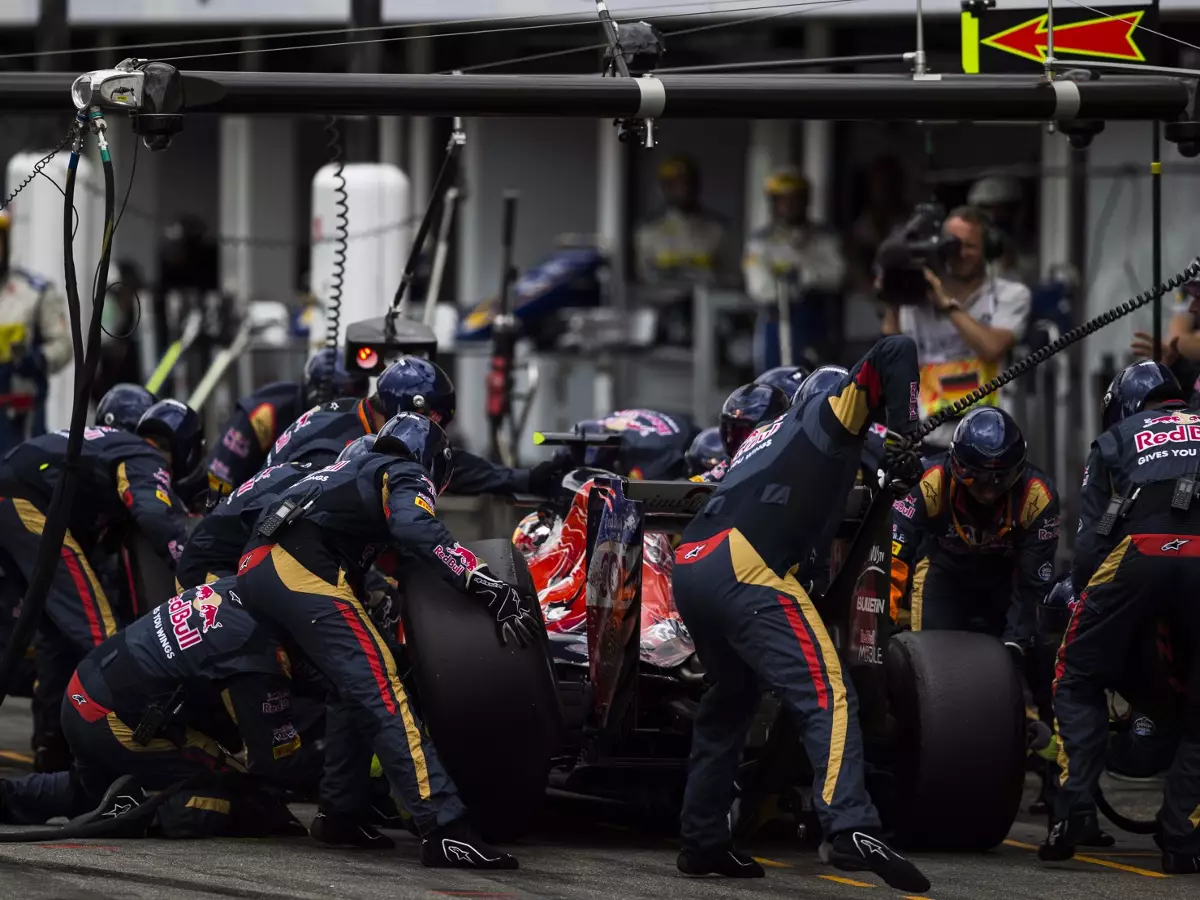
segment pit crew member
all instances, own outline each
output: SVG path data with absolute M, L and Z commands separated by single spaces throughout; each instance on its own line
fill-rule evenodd
M 1104 423 L 1109 426 L 1093 443 L 1086 464 L 1072 581 L 1080 592 L 1057 659 L 1054 704 L 1059 728 L 1061 779 L 1047 838 L 1038 850 L 1039 859 L 1050 861 L 1070 858 L 1094 815 L 1093 791 L 1104 764 L 1108 733 L 1105 689 L 1115 687 L 1128 661 L 1131 637 L 1145 618 L 1158 614 L 1170 620 L 1174 639 L 1194 647 L 1200 645 L 1200 623 L 1193 590 L 1200 573 L 1200 504 L 1196 497 L 1200 466 L 1195 455 L 1200 445 L 1200 415 L 1186 409 L 1184 392 L 1166 366 L 1147 360 L 1124 369 L 1114 380 L 1104 398 Z M 1193 666 L 1185 700 L 1188 722 L 1165 784 L 1163 805 L 1158 815 L 1163 871 L 1170 874 L 1200 873 L 1200 777 L 1200 742 L 1196 712 L 1200 707 L 1200 668 Z
M 1026 460 L 1026 441 L 1010 414 L 996 407 L 977 407 L 958 423 L 948 452 L 934 457 L 915 488 L 894 503 L 891 604 L 893 621 L 897 621 L 911 582 L 911 629 L 979 631 L 1002 639 L 1021 658 L 1034 649 L 1038 605 L 1053 583 L 1060 519 L 1059 498 L 1050 478 Z M 916 563 L 923 550 L 927 558 Z
M 365 396 L 370 381 L 365 375 L 346 371 L 341 354 L 333 348 L 323 348 L 307 362 L 302 383 L 288 381 L 272 382 L 239 400 L 219 443 L 213 448 L 206 463 L 208 488 L 219 496 L 226 496 L 261 469 L 269 451 L 282 432 L 304 412 L 325 399 Z
M 63 566 L 58 567 L 48 592 L 36 640 L 37 684 L 34 695 L 42 717 L 35 724 L 35 752 L 40 772 L 64 769 L 69 759 L 58 725 L 58 705 L 74 667 L 89 650 L 115 634 L 121 624 L 121 613 L 111 605 L 88 558 L 106 530 L 127 525 L 137 528 L 172 570 L 185 542 L 188 516 L 173 488 L 173 479 L 195 470 L 204 452 L 199 418 L 193 410 L 175 400 L 162 400 L 150 407 L 139 420 L 135 433 L 95 426 L 84 431 L 74 498 L 68 513 L 68 526 L 61 553 Z M 0 568 L 18 573 L 27 586 L 32 579 L 53 490 L 63 471 L 68 437 L 65 430 L 26 441 L 3 458 L 0 471 Z
M 114 428 L 133 433 L 141 417 L 158 399 L 155 395 L 140 385 L 128 383 L 121 383 L 113 386 L 101 398 L 97 405 L 93 422 L 97 426 Z
M 427 416 L 444 429 L 452 422 L 455 410 L 455 390 L 450 377 L 434 363 L 419 357 L 402 357 L 379 375 L 374 394 L 353 404 L 345 400 L 336 400 L 304 413 L 277 439 L 267 459 L 268 466 L 293 461 L 307 461 L 319 466 L 332 464 L 345 446 L 361 435 L 375 433 L 397 413 L 407 411 Z M 528 470 L 503 467 L 461 449 L 454 449 L 454 478 L 448 489 L 450 493 L 463 495 L 529 493 L 547 497 L 557 484 L 560 466 L 548 460 Z
M 386 775 L 422 834 L 422 864 L 436 867 L 515 868 L 518 860 L 486 845 L 466 822 L 466 811 L 418 719 L 398 675 L 395 658 L 361 603 L 365 573 L 381 551 L 392 549 L 428 562 L 449 582 L 486 605 L 495 616 L 501 640 L 528 643 L 538 627 L 516 589 L 491 575 L 485 563 L 459 544 L 435 516 L 436 498 L 451 478 L 451 452 L 445 434 L 432 418 L 402 412 L 380 429 L 372 453 L 336 463 L 295 483 L 261 519 L 239 567 L 238 590 L 253 615 L 284 630 L 333 686 L 340 701 L 373 721 L 373 747 Z M 321 813 L 341 817 L 355 813 L 337 805 L 354 799 L 331 796 L 322 790 Z M 339 762 L 331 752 L 326 773 Z M 330 717 L 328 727 L 349 720 Z
M 157 814 L 165 838 L 271 834 L 270 822 L 284 823 L 292 821 L 281 801 L 271 802 L 246 779 L 228 780 L 229 773 L 242 769 L 225 755 L 246 746 L 246 771 L 252 778 L 283 787 L 313 784 L 320 770 L 319 753 L 302 743 L 292 721 L 291 664 L 282 646 L 241 607 L 233 577 L 191 589 L 159 606 L 92 650 L 73 673 L 61 707 L 61 724 L 76 758 L 74 770 L 0 781 L 0 822 L 35 825 L 55 816 L 74 817 L 96 808 L 115 780 L 125 777 L 126 806 L 145 799 L 141 789 L 157 792 L 191 776 L 223 775 L 172 796 Z
M 789 400 L 793 399 L 802 382 L 811 374 L 811 370 L 803 366 L 780 366 L 766 370 L 755 379 L 755 384 L 767 384 L 779 388 L 788 396 Z
M 718 432 L 726 460 L 732 459 L 743 441 L 759 426 L 776 418 L 787 411 L 790 397 L 778 388 L 768 384 L 753 383 L 735 389 L 724 402 L 720 416 Z M 691 480 L 707 482 L 719 482 L 728 469 L 728 460 Z
M 881 339 L 829 395 L 797 406 L 747 436 L 706 506 L 689 524 L 676 551 L 672 590 L 711 683 L 697 714 L 682 816 L 683 847 L 676 865 L 687 874 L 717 873 L 735 877 L 762 877 L 763 869 L 750 857 L 732 850 L 728 815 L 745 738 L 763 689 L 776 693 L 796 720 L 814 769 L 814 801 L 828 845 L 822 854 L 839 869 L 876 871 L 891 885 L 911 893 L 924 892 L 930 884 L 918 870 L 878 838 L 879 816 L 864 786 L 863 754 L 856 699 L 831 638 L 813 604 L 793 573 L 833 536 L 859 468 L 862 446 L 869 422 L 885 418 L 891 429 L 907 435 L 917 428 L 918 373 L 915 343 L 906 336 Z M 915 450 L 906 450 L 891 463 L 892 475 L 915 481 L 921 469 Z
M 729 457 L 726 451 L 718 427 L 714 426 L 699 431 L 685 454 L 685 464 L 689 480 L 705 480 L 705 475 L 728 461 Z

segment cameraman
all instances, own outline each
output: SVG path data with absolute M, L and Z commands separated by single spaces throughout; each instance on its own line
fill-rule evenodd
M 931 416 L 995 377 L 1011 350 L 1024 334 L 1032 300 L 1029 288 L 1017 282 L 988 275 L 987 265 L 1000 245 L 986 215 L 975 207 L 965 206 L 953 210 L 941 225 L 940 238 L 932 242 L 933 251 L 923 258 L 924 297 L 889 296 L 887 267 L 904 249 L 904 234 L 891 238 L 880 250 L 881 277 L 876 281 L 884 307 L 882 329 L 884 334 L 907 334 L 917 342 L 921 370 L 920 397 L 922 416 Z M 929 444 L 945 444 L 955 422 L 948 422 L 929 437 Z M 997 394 L 992 394 L 980 403 L 998 406 Z

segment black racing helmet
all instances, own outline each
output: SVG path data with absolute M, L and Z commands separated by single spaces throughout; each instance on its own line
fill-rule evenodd
M 782 390 L 767 384 L 752 384 L 737 388 L 725 401 L 720 416 L 719 433 L 726 452 L 731 459 L 748 435 L 760 425 L 778 417 L 788 410 L 790 399 Z
M 369 377 L 361 373 L 348 371 L 345 366 L 343 354 L 332 348 L 325 347 L 320 350 L 307 361 L 304 374 L 304 390 L 307 403 L 316 404 L 325 399 L 335 399 L 341 397 L 364 397 L 369 389 Z
M 824 396 L 830 394 L 848 374 L 848 370 L 844 367 L 833 365 L 828 365 L 817 368 L 803 380 L 791 400 L 793 406 L 802 405 L 815 396 Z
M 1164 364 L 1149 359 L 1128 366 L 1116 375 L 1108 387 L 1102 401 L 1102 428 L 1106 430 L 1127 417 L 1143 410 L 1146 402 L 1160 400 L 1186 400 L 1185 394 L 1174 373 Z
M 803 366 L 781 366 L 766 370 L 755 379 L 755 384 L 769 384 L 782 390 L 790 399 L 794 397 L 801 384 L 809 375 L 811 370 Z
M 158 401 L 155 395 L 141 385 L 130 383 L 121 383 L 114 386 L 105 393 L 97 405 L 94 421 L 94 425 L 115 428 L 131 432 L 135 430 L 143 414 Z
M 406 411 L 398 414 L 388 421 L 378 432 L 371 452 L 398 456 L 419 463 L 429 474 L 439 494 L 445 490 L 453 474 L 452 452 L 449 441 L 441 426 L 428 417 L 412 412 Z
M 1016 422 L 1007 412 L 995 407 L 980 407 L 966 414 L 955 429 L 949 448 L 950 468 L 955 479 L 965 487 L 973 497 L 984 503 L 992 502 L 1014 486 L 1023 471 L 1026 458 L 1026 442 Z
M 204 455 L 205 447 L 202 425 L 198 414 L 186 404 L 174 399 L 159 400 L 148 408 L 136 425 L 135 433 L 144 438 L 156 438 L 161 446 L 171 453 L 171 468 L 173 477 L 178 480 L 192 473 L 200 463 Z
M 707 472 L 722 462 L 729 459 L 718 427 L 710 427 L 701 431 L 692 442 L 685 454 L 685 462 L 688 476 L 692 477 Z
M 373 398 L 373 406 L 390 420 L 402 412 L 413 412 L 429 418 L 443 429 L 449 426 L 455 414 L 456 402 L 455 388 L 450 378 L 439 366 L 421 357 L 403 356 L 386 368 L 378 377 Z
M 377 434 L 367 434 L 359 437 L 347 444 L 339 454 L 336 460 L 338 462 L 360 458 L 372 452 L 377 438 Z

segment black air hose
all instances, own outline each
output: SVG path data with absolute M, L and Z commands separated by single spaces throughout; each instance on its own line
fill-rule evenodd
M 4 701 L 18 664 L 24 657 L 34 632 L 40 622 L 46 596 L 58 565 L 67 528 L 68 513 L 74 500 L 77 471 L 92 386 L 100 358 L 101 323 L 107 283 L 115 210 L 115 179 L 111 158 L 103 132 L 99 131 L 100 151 L 105 183 L 105 211 L 102 249 L 88 334 L 86 357 L 82 354 L 81 314 L 73 255 L 73 199 L 77 168 L 87 117 L 81 112 L 75 119 L 81 134 L 71 154 L 64 193 L 64 280 L 76 359 L 75 392 L 63 470 L 52 495 L 41 537 L 34 573 L 21 604 L 21 612 L 0 665 L 0 705 Z M 102 115 L 96 109 L 91 115 L 103 128 Z

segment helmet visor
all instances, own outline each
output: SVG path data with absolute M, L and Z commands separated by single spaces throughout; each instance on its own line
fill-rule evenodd
M 956 480 L 966 488 L 970 494 L 978 500 L 985 502 L 994 501 L 1013 487 L 1019 478 L 1023 467 L 1019 466 L 997 469 L 978 468 L 965 465 L 952 455 L 951 460 L 951 469 Z

